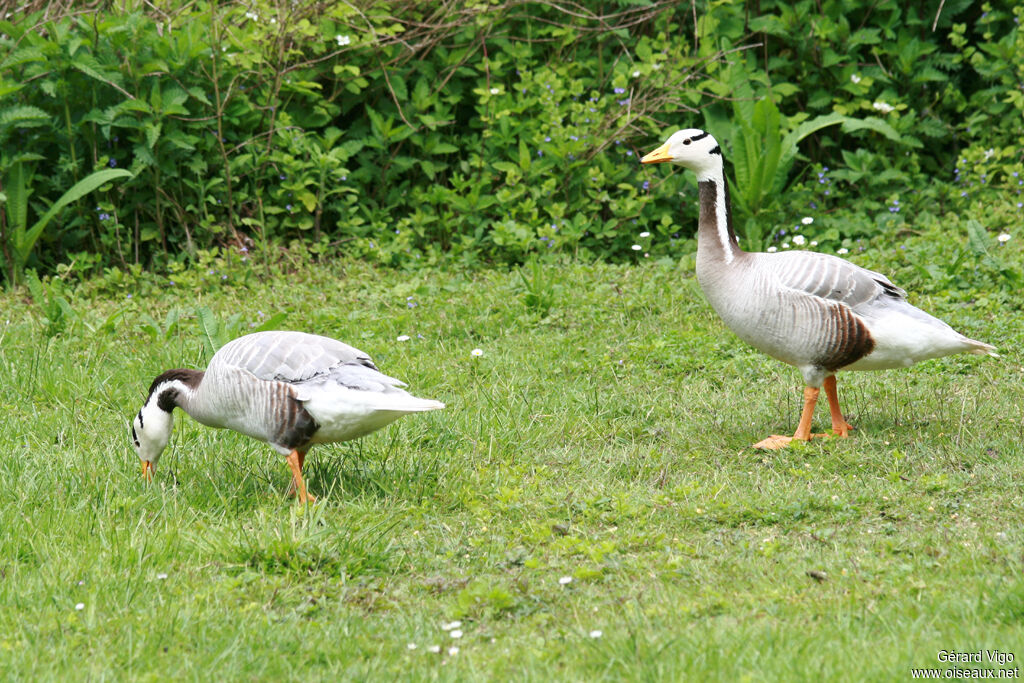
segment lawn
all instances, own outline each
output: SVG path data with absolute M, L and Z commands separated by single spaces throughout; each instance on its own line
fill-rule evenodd
M 907 253 L 947 259 L 961 235 L 937 246 L 920 240 L 901 255 L 869 249 L 854 260 L 890 273 L 913 300 L 970 336 L 998 345 L 1001 358 L 963 356 L 930 361 L 908 370 L 840 375 L 840 395 L 855 432 L 848 440 L 819 440 L 773 454 L 748 447 L 769 433 L 792 433 L 801 404 L 798 372 L 759 354 L 724 329 L 699 292 L 690 262 L 629 265 L 554 264 L 531 271 L 436 269 L 402 272 L 341 260 L 320 266 L 287 258 L 268 270 L 186 271 L 172 287 L 146 275 L 66 287 L 67 309 L 33 305 L 23 291 L 0 295 L 0 605 L 0 679 L 276 679 L 849 680 L 908 679 L 911 667 L 939 667 L 939 651 L 1011 651 L 1017 662 L 962 665 L 1012 669 L 1024 655 L 1024 498 L 1024 353 L 1019 301 L 996 293 L 931 291 L 914 276 Z M 408 382 L 414 394 L 447 402 L 447 410 L 409 417 L 360 441 L 313 449 L 306 482 L 319 503 L 305 510 L 287 497 L 288 469 L 268 446 L 233 433 L 206 429 L 178 412 L 174 436 L 150 486 L 143 483 L 126 426 L 156 374 L 171 367 L 203 367 L 208 357 L 195 313 L 207 306 L 236 335 L 281 313 L 280 327 L 335 336 L 371 354 L 382 370 Z M 815 431 L 827 426 L 827 409 L 820 405 Z

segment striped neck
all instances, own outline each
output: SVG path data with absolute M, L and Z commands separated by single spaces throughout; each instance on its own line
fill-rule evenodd
M 145 404 L 145 408 L 153 404 L 161 410 L 168 413 L 172 412 L 175 407 L 179 407 L 188 412 L 188 408 L 195 396 L 204 376 L 204 371 L 186 369 L 175 369 L 164 372 L 153 381 Z
M 732 224 L 731 210 L 728 185 L 725 179 L 722 167 L 720 165 L 713 171 L 698 175 L 699 219 L 698 236 L 706 240 L 713 240 L 715 245 L 714 251 L 720 254 L 726 264 L 731 263 L 741 251 Z

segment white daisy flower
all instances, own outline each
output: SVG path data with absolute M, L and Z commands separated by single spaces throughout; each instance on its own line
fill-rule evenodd
M 883 113 L 886 114 L 894 111 L 895 107 L 887 103 L 881 101 L 877 101 L 872 104 L 872 106 L 874 109 Z
M 444 631 L 449 631 L 460 628 L 462 624 L 460 620 L 456 620 L 448 623 L 442 623 L 440 628 Z
M 633 245 L 632 245 L 631 249 L 635 251 L 639 251 L 642 250 L 643 247 L 641 245 L 635 244 Z
M 453 646 L 448 649 L 448 653 L 451 657 L 459 653 L 459 648 L 455 646 Z
M 640 238 L 645 238 L 649 237 L 651 233 L 647 231 L 643 231 L 645 232 L 641 232 L 639 235 Z
M 434 654 L 440 653 L 441 649 L 440 645 L 430 645 L 432 646 L 428 646 L 427 651 Z
M 806 243 L 806 238 L 802 235 L 797 234 L 793 236 L 792 240 L 795 245 L 801 246 Z
M 351 41 L 350 36 L 346 35 L 339 35 L 334 36 L 338 46 L 342 46 L 349 45 Z
M 848 249 L 844 247 L 840 247 L 836 252 L 837 254 L 842 255 L 849 253 Z
M 84 609 L 86 604 L 82 603 L 77 603 L 75 606 L 76 611 L 80 611 Z
M 456 639 L 461 638 L 463 635 L 463 631 L 459 629 L 453 629 L 455 630 L 451 630 L 449 634 L 451 638 Z
M 777 251 L 777 247 L 773 246 L 769 246 L 766 251 L 769 253 L 773 253 Z
M 563 576 L 559 578 L 558 582 L 562 585 L 566 585 L 572 582 L 573 578 L 570 576 Z
M 813 217 L 808 216 L 801 218 L 801 223 L 804 225 L 809 225 L 813 223 L 814 219 Z
M 599 638 L 603 635 L 602 631 L 598 629 L 594 629 L 589 632 L 589 637 L 595 639 Z
M 417 649 L 417 644 L 411 642 L 407 644 L 407 649 L 409 650 L 413 650 Z
M 500 93 L 500 89 L 496 87 L 492 87 L 489 92 L 493 95 L 496 95 Z
M 479 348 L 475 348 L 470 352 L 472 357 L 480 357 L 484 355 L 484 354 L 483 350 Z
M 1004 245 L 1007 241 L 1011 239 L 1011 235 L 1008 233 L 1002 233 L 997 236 L 997 241 Z
M 410 335 L 403 334 L 396 337 L 396 341 L 402 342 L 407 341 L 410 339 Z
M 851 81 L 855 84 L 859 83 L 862 79 L 860 75 L 856 74 L 852 74 L 850 78 L 851 78 Z

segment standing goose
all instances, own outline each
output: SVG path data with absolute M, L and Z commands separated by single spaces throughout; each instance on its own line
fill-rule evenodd
M 810 433 L 813 412 L 822 384 L 828 399 L 834 434 L 845 438 L 852 427 L 843 418 L 838 401 L 835 372 L 842 370 L 873 370 L 906 367 L 923 360 L 964 352 L 997 356 L 992 345 L 966 338 L 950 326 L 906 302 L 906 294 L 884 276 L 832 255 L 805 251 L 750 253 L 740 250 L 732 225 L 728 188 L 724 176 L 724 161 L 720 146 L 709 133 L 694 129 L 677 131 L 662 146 L 642 158 L 642 163 L 677 163 L 697 173 L 699 194 L 698 246 L 696 268 L 698 282 L 715 311 L 736 335 L 763 352 L 800 369 L 805 383 L 804 407 L 794 436 L 772 435 L 755 444 L 754 448 L 775 449 L 787 446 L 793 439 L 806 440 L 819 435 Z
M 293 485 L 302 504 L 316 500 L 307 493 L 301 473 L 306 453 L 313 444 L 352 440 L 382 428 L 405 414 L 445 408 L 442 402 L 414 397 L 401 388 L 405 383 L 381 373 L 366 354 L 332 338 L 291 331 L 270 331 L 245 335 L 226 344 L 214 354 L 205 372 L 188 369 L 170 369 L 154 379 L 145 403 L 132 422 L 132 441 L 141 460 L 143 475 L 149 480 L 172 432 L 172 411 L 176 406 L 204 425 L 231 429 L 268 443 L 285 457 L 293 475 Z

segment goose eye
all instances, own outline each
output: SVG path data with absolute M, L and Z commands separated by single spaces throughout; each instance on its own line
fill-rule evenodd
M 683 141 L 684 146 L 685 145 L 689 145 L 691 144 L 691 140 L 692 139 L 688 138 Z

